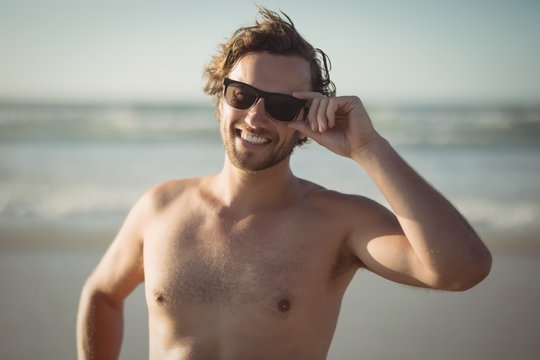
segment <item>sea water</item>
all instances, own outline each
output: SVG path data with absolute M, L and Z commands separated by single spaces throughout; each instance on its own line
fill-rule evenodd
M 44 223 L 110 227 L 118 226 L 133 203 L 152 185 L 168 179 L 200 176 L 218 172 L 223 164 L 223 150 L 213 109 L 209 106 L 188 104 L 60 104 L 0 103 L 0 226 L 25 226 Z M 463 212 L 477 230 L 484 234 L 536 236 L 540 227 L 540 107 L 462 106 L 442 106 L 407 107 L 379 106 L 368 109 L 375 126 L 394 146 L 406 160 Z M 317 182 L 330 189 L 367 196 L 386 204 L 384 199 L 367 175 L 354 162 L 336 155 L 313 142 L 293 151 L 291 165 L 296 175 Z

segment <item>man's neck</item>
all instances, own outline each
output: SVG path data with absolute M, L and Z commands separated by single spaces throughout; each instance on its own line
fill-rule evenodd
M 253 172 L 236 168 L 226 157 L 223 170 L 215 177 L 213 187 L 216 195 L 222 202 L 223 206 L 243 212 L 248 212 L 269 207 L 278 206 L 290 201 L 298 194 L 299 186 L 299 181 L 293 174 L 289 166 L 289 158 L 270 168 L 264 170 Z

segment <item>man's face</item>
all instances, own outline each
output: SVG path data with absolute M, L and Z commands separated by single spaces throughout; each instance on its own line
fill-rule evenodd
M 275 121 L 267 115 L 264 106 L 264 99 L 260 99 L 254 106 L 247 110 L 239 110 L 231 107 L 222 99 L 220 103 L 220 130 L 227 155 L 232 164 L 238 168 L 250 171 L 259 171 L 276 165 L 289 157 L 297 143 L 299 136 L 298 132 L 289 128 L 286 123 Z M 266 53 L 249 53 L 241 58 L 228 75 L 230 79 L 243 82 L 264 91 L 282 93 L 291 95 L 293 91 L 310 91 L 310 67 L 308 62 L 298 57 L 273 55 Z

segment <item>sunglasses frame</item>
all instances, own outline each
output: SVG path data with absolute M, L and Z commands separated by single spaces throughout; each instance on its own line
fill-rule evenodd
M 228 105 L 238 110 L 246 110 L 250 109 L 255 105 L 256 105 L 261 98 L 265 100 L 264 105 L 265 111 L 268 116 L 274 120 L 281 122 L 289 123 L 295 121 L 302 110 L 302 109 L 306 109 L 304 116 L 306 115 L 309 108 L 307 100 L 300 99 L 288 94 L 279 93 L 271 92 L 267 92 L 256 88 L 248 84 L 228 78 L 224 78 L 223 83 L 223 95 L 224 99 Z M 287 98 L 292 100 L 299 105 L 298 109 L 294 115 L 291 120 L 283 120 L 276 118 L 270 114 L 268 107 L 269 105 L 268 98 L 273 97 L 278 96 Z M 256 97 L 255 101 L 250 106 L 245 109 L 238 108 L 229 103 L 226 96 L 226 92 L 230 84 L 239 84 L 246 87 L 250 89 L 255 93 Z

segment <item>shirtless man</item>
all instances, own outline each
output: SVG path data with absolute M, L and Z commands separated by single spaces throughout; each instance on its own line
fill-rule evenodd
M 481 281 L 490 271 L 491 259 L 489 251 L 457 210 L 403 161 L 390 145 L 374 128 L 359 98 L 352 96 L 335 97 L 328 75 L 325 55 L 300 37 L 289 20 L 261 8 L 262 19 L 253 27 L 239 29 L 221 49 L 206 69 L 206 93 L 215 96 L 221 136 L 225 145 L 225 160 L 222 172 L 207 177 L 165 182 L 150 189 L 133 207 L 114 241 L 83 287 L 78 318 L 78 354 L 80 359 L 116 359 L 120 351 L 123 327 L 122 308 L 124 300 L 137 285 L 144 281 L 149 320 L 150 359 L 296 359 L 324 359 L 330 346 L 344 292 L 357 270 L 366 269 L 395 282 L 421 287 L 457 291 L 466 290 Z M 335 192 L 294 176 L 289 166 L 290 153 L 307 136 L 337 154 L 350 158 L 369 174 L 385 196 L 393 212 L 367 198 Z

